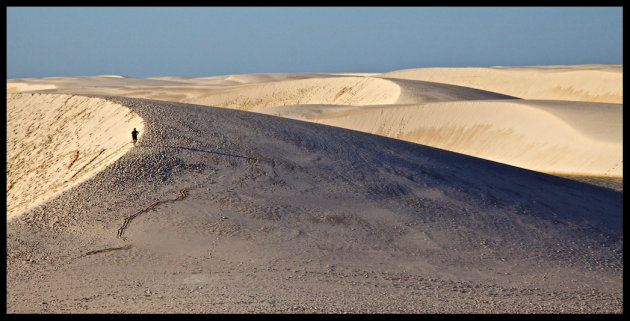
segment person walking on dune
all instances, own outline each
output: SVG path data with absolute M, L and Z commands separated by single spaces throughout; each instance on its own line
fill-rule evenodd
M 134 129 L 131 133 L 134 147 L 136 146 L 137 136 L 139 132 L 138 132 L 135 127 Z

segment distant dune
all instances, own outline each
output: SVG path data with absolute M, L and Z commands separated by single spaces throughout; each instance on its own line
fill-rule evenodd
M 191 103 L 232 108 L 246 110 L 253 108 L 268 107 L 291 104 L 304 104 L 323 103 L 349 105 L 360 105 L 368 103 L 387 104 L 395 102 L 400 94 L 400 87 L 389 81 L 377 78 L 361 77 L 334 77 L 330 78 L 317 78 L 247 84 L 223 90 L 215 90 L 205 95 L 199 95 L 193 98 L 185 99 L 184 102 Z
M 7 84 L 7 93 L 14 93 L 32 91 L 49 89 L 53 89 L 58 88 L 54 85 L 48 84 L 31 84 L 27 82 L 11 82 L 11 85 Z

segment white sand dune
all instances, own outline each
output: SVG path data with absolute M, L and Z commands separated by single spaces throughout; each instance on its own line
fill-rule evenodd
M 400 87 L 392 82 L 378 78 L 360 77 L 333 77 L 331 78 L 317 78 L 259 83 L 250 84 L 212 91 L 206 94 L 183 100 L 184 102 L 246 110 L 254 108 L 269 107 L 282 105 L 324 103 L 329 104 L 358 105 L 369 103 L 384 104 L 394 103 L 400 95 Z
M 132 146 L 129 133 L 134 127 L 143 133 L 144 123 L 140 117 L 125 107 L 100 99 L 66 95 L 24 94 L 8 94 L 7 99 L 7 149 L 7 220 L 44 202 L 65 190 L 90 178 L 130 150 Z
M 398 105 L 382 105 L 355 107 L 326 105 L 288 106 L 258 109 L 254 111 L 290 118 L 314 122 L 371 133 L 435 147 L 546 173 L 621 177 L 623 173 L 623 135 L 622 106 L 618 104 L 592 103 L 567 101 L 521 100 L 480 100 L 475 101 Z
M 623 65 L 574 65 L 560 66 L 503 67 L 477 68 L 424 68 L 400 70 L 382 74 L 381 77 L 387 77 L 428 81 L 450 84 L 491 91 L 525 99 L 587 101 L 623 104 Z
M 28 157 L 43 165 L 59 160 L 58 170 L 66 172 L 76 143 L 91 146 L 104 144 L 123 153 L 131 128 L 144 122 L 140 144 L 117 159 L 115 152 L 106 158 L 112 163 L 86 180 L 7 222 L 7 313 L 223 313 L 599 313 L 623 313 L 623 241 L 621 192 L 413 143 L 335 127 L 231 109 L 122 97 L 83 98 L 60 95 L 22 93 L 9 96 L 9 123 L 41 124 L 39 137 L 51 137 L 51 144 L 18 146 L 23 135 L 15 132 L 15 152 L 7 160 L 12 163 L 33 146 L 50 147 L 48 157 Z M 573 106 L 540 102 L 540 107 L 514 100 L 467 102 L 465 106 L 479 114 L 498 113 L 508 105 L 511 110 L 500 119 L 531 118 L 549 126 L 566 127 L 557 140 L 575 139 L 572 129 L 593 140 L 607 140 L 612 133 L 596 131 L 596 122 L 584 123 L 580 113 L 561 121 L 555 118 Z M 453 108 L 452 116 L 466 109 L 454 101 L 392 108 L 395 117 L 414 108 L 427 108 L 438 122 L 438 110 Z M 387 80 L 341 78 L 342 84 L 395 86 Z M 395 102 L 399 97 L 386 89 L 379 99 Z M 303 84 L 319 85 L 319 79 L 306 79 Z M 358 111 L 360 106 L 334 106 Z M 21 126 L 13 124 L 10 132 Z

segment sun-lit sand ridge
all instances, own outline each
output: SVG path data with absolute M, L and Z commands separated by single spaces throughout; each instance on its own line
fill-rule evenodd
M 142 133 L 144 129 L 144 123 L 142 119 L 125 107 L 100 99 L 66 95 L 53 95 L 28 94 L 24 95 L 7 95 L 7 186 L 7 220 L 47 200 L 62 191 L 85 181 L 127 152 L 132 148 L 129 131 L 135 127 Z

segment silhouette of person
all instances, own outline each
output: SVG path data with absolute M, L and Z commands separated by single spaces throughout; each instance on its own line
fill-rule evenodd
M 138 132 L 135 127 L 134 129 L 131 133 L 133 141 L 133 143 L 134 147 L 135 147 L 137 139 L 137 136 L 139 132 Z

